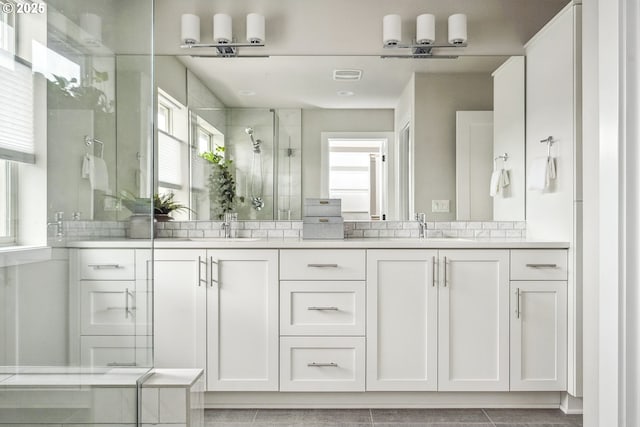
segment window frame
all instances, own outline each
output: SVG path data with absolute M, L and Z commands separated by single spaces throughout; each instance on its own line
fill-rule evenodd
M 11 246 L 17 244 L 17 229 L 18 209 L 18 165 L 14 162 L 2 159 L 0 159 L 0 162 L 4 162 L 6 170 L 4 172 L 6 175 L 6 201 L 5 205 L 6 209 L 5 214 L 8 227 L 8 234 L 4 235 L 0 235 L 0 246 Z

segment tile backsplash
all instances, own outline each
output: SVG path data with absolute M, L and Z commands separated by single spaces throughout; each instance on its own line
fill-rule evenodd
M 450 222 L 437 222 L 427 222 L 427 237 L 432 238 L 454 237 L 465 238 L 526 238 L 526 221 L 492 221 L 488 222 L 472 221 L 458 221 Z M 418 237 L 419 230 L 418 223 L 414 221 L 344 221 L 345 238 L 355 238 Z M 270 238 L 268 239 L 303 238 L 302 221 L 237 221 L 232 227 L 234 237 Z M 67 240 L 76 240 L 104 238 L 125 238 L 128 221 L 66 221 L 63 226 Z M 211 238 L 224 236 L 221 226 L 222 222 L 216 221 L 172 221 L 157 224 L 157 238 Z

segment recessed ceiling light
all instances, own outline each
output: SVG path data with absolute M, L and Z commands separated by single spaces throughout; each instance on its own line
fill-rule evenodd
M 256 95 L 256 92 L 251 90 L 241 90 L 237 93 L 242 96 L 252 96 Z
M 340 96 L 344 96 L 346 97 L 355 95 L 354 94 L 354 92 L 345 90 L 342 90 L 337 92 L 337 94 Z

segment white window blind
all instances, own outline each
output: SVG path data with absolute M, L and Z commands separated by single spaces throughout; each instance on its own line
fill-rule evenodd
M 30 163 L 35 163 L 33 121 L 33 75 L 30 67 L 18 61 L 13 61 L 10 67 L 0 66 L 0 158 L 8 160 Z
M 158 179 L 161 186 L 180 190 L 183 186 L 182 177 L 182 164 L 183 152 L 187 150 L 187 144 L 159 130 L 158 135 Z

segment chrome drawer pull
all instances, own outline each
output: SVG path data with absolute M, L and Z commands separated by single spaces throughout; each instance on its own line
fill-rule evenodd
M 556 264 L 526 264 L 526 267 L 533 268 L 556 268 L 559 266 Z
M 338 264 L 307 264 L 307 267 L 316 268 L 338 268 Z
M 313 362 L 306 365 L 309 367 L 338 367 L 338 364 L 333 362 L 327 363 L 321 363 Z
M 307 310 L 322 311 L 337 311 L 340 309 L 337 307 L 332 306 L 328 307 L 321 307 L 311 306 L 313 307 L 308 307 Z
M 520 288 L 517 288 L 516 293 L 516 302 L 517 300 L 516 307 L 516 315 L 517 319 L 520 319 L 521 315 L 520 299 L 521 295 Z
M 114 362 L 107 363 L 108 368 L 109 367 L 133 367 L 137 366 L 137 363 L 136 362 L 124 363 Z
M 95 270 L 117 269 L 121 269 L 125 268 L 124 266 L 117 264 L 89 264 L 88 266 L 94 269 Z

